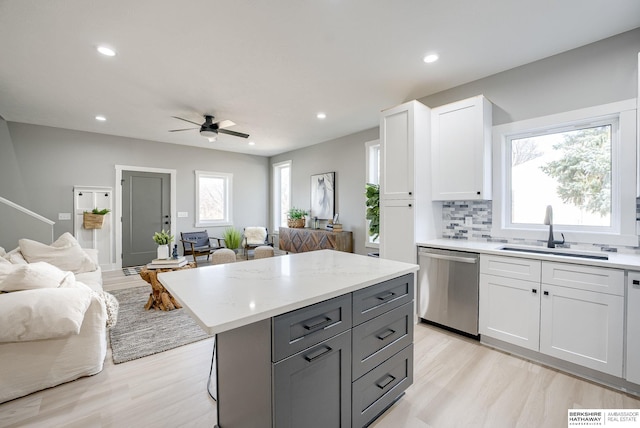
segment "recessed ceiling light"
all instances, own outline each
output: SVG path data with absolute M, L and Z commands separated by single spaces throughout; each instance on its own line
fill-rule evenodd
M 424 57 L 423 60 L 426 63 L 432 63 L 438 60 L 439 58 L 440 57 L 436 54 L 429 54 Z
M 95 116 L 95 118 L 97 121 L 106 121 L 106 117 L 102 115 L 99 115 Z
M 248 144 L 251 146 L 255 145 L 255 142 L 254 141 L 250 141 Z
M 106 56 L 115 56 L 116 54 L 115 50 L 106 46 L 98 46 L 97 49 L 98 52 Z
M 324 119 L 326 118 L 326 114 L 322 112 L 320 112 L 317 114 L 317 118 L 320 119 Z

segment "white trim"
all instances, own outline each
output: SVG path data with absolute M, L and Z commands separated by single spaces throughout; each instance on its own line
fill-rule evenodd
M 115 181 L 115 212 L 114 221 L 116 257 L 116 269 L 122 268 L 122 186 L 121 184 L 123 171 L 149 172 L 158 173 L 170 174 L 170 210 L 171 216 L 170 220 L 171 226 L 171 235 L 176 236 L 176 221 L 177 217 L 176 212 L 176 189 L 177 171 L 174 169 L 170 169 L 121 165 L 115 165 L 116 174 Z
M 378 155 L 378 159 L 380 159 L 382 146 L 379 139 L 374 140 L 365 142 L 365 185 L 370 182 L 375 180 L 370 180 L 370 153 L 372 148 L 376 146 L 380 147 L 379 148 Z M 365 242 L 365 248 L 370 248 L 379 249 L 379 242 L 371 242 L 369 233 L 368 222 L 366 219 L 366 204 L 365 207 L 365 232 L 364 236 Z M 379 176 L 380 172 L 378 169 L 378 179 L 375 184 L 380 184 L 380 178 Z M 381 166 L 379 161 L 379 163 L 379 169 Z
M 511 161 L 510 154 L 505 153 L 506 141 L 510 136 L 527 131 L 533 131 L 578 121 L 615 115 L 619 115 L 619 142 L 616 158 L 612 159 L 613 168 L 617 168 L 618 174 L 612 176 L 612 189 L 617 188 L 619 193 L 612 197 L 612 203 L 619 197 L 618 219 L 612 214 L 612 223 L 613 229 L 619 226 L 619 230 L 612 232 L 579 232 L 553 225 L 556 233 L 565 233 L 566 240 L 571 242 L 634 246 L 639 245 L 635 226 L 636 204 L 635 198 L 636 190 L 630 183 L 636 183 L 636 98 L 618 102 L 496 126 L 493 127 L 493 195 L 493 221 L 491 235 L 497 237 L 547 240 L 548 229 L 543 226 L 510 227 L 505 223 L 507 202 L 504 197 L 505 187 L 508 180 L 506 163 Z M 540 207 L 541 220 L 544 216 L 544 207 Z
M 229 173 L 199 170 L 195 170 L 195 212 L 195 226 L 205 228 L 210 227 L 233 226 L 233 174 Z M 225 219 L 220 221 L 207 221 L 203 222 L 200 220 L 199 205 L 199 178 L 202 176 L 209 177 L 224 178 L 226 187 L 225 192 Z
M 280 221 L 280 212 L 279 208 L 280 206 L 279 202 L 281 195 L 279 184 L 280 180 L 276 180 L 279 176 L 279 172 L 283 166 L 289 166 L 289 193 L 290 207 L 291 209 L 292 193 L 292 159 L 271 164 L 272 166 L 272 229 L 273 233 L 279 233 Z M 278 185 L 275 185 L 277 181 Z

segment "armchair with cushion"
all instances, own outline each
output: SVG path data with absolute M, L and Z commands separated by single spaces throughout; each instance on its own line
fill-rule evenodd
M 181 232 L 181 241 L 183 245 L 183 253 L 185 256 L 192 255 L 197 268 L 197 257 L 200 256 L 206 255 L 208 262 L 210 254 L 214 251 L 225 247 L 223 246 L 223 238 L 209 237 L 208 233 L 205 229 L 204 231 L 188 232 Z M 217 244 L 213 241 L 217 241 Z
M 249 256 L 249 250 L 257 248 L 257 247 L 267 245 L 273 247 L 274 245 L 272 236 L 270 241 L 267 227 L 246 227 L 244 230 L 244 235 L 242 243 L 247 260 L 248 260 Z

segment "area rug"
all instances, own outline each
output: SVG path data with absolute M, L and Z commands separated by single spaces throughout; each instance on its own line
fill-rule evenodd
M 110 291 L 119 300 L 119 309 L 116 327 L 110 328 L 110 340 L 113 363 L 117 364 L 148 356 L 165 351 L 210 337 L 197 324 L 184 309 L 177 309 L 172 311 L 150 310 L 143 309 L 151 291 L 150 285 Z

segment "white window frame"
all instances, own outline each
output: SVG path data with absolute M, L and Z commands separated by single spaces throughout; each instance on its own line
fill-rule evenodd
M 230 226 L 233 224 L 232 208 L 233 204 L 232 190 L 233 188 L 233 174 L 220 172 L 203 171 L 195 170 L 195 227 L 207 227 Z M 206 220 L 202 220 L 200 217 L 200 200 L 199 196 L 200 180 L 202 178 L 220 178 L 224 180 L 225 184 L 224 205 L 224 219 L 212 221 Z
M 549 227 L 543 224 L 545 207 L 540 207 L 540 224 L 510 224 L 510 178 L 511 154 L 509 141 L 515 135 L 519 136 L 527 132 L 538 132 L 549 129 L 556 129 L 573 124 L 586 124 L 589 120 L 596 121 L 605 118 L 617 117 L 618 125 L 617 139 L 612 139 L 612 204 L 611 227 L 603 228 L 554 225 L 554 234 L 564 233 L 567 241 L 580 243 L 637 246 L 638 240 L 635 221 L 636 216 L 636 99 L 623 101 L 506 124 L 493 127 L 493 189 L 494 193 L 493 208 L 492 237 L 519 238 L 534 240 L 547 240 Z
M 273 232 L 276 234 L 281 226 L 280 221 L 282 214 L 280 210 L 281 194 L 281 189 L 279 185 L 280 181 L 280 171 L 287 166 L 289 169 L 289 179 L 290 205 L 292 198 L 292 161 L 288 160 L 284 161 L 272 164 L 272 181 L 273 185 L 272 196 L 272 220 Z
M 380 165 L 381 147 L 380 140 L 374 140 L 365 142 L 365 169 L 366 177 L 365 184 L 369 183 L 380 184 Z M 379 237 L 374 241 L 369 234 L 369 221 L 365 219 L 365 247 L 379 249 Z M 378 155 L 377 157 L 378 161 L 377 165 L 373 165 L 372 153 L 376 146 Z M 365 216 L 366 214 L 366 206 L 365 208 Z

